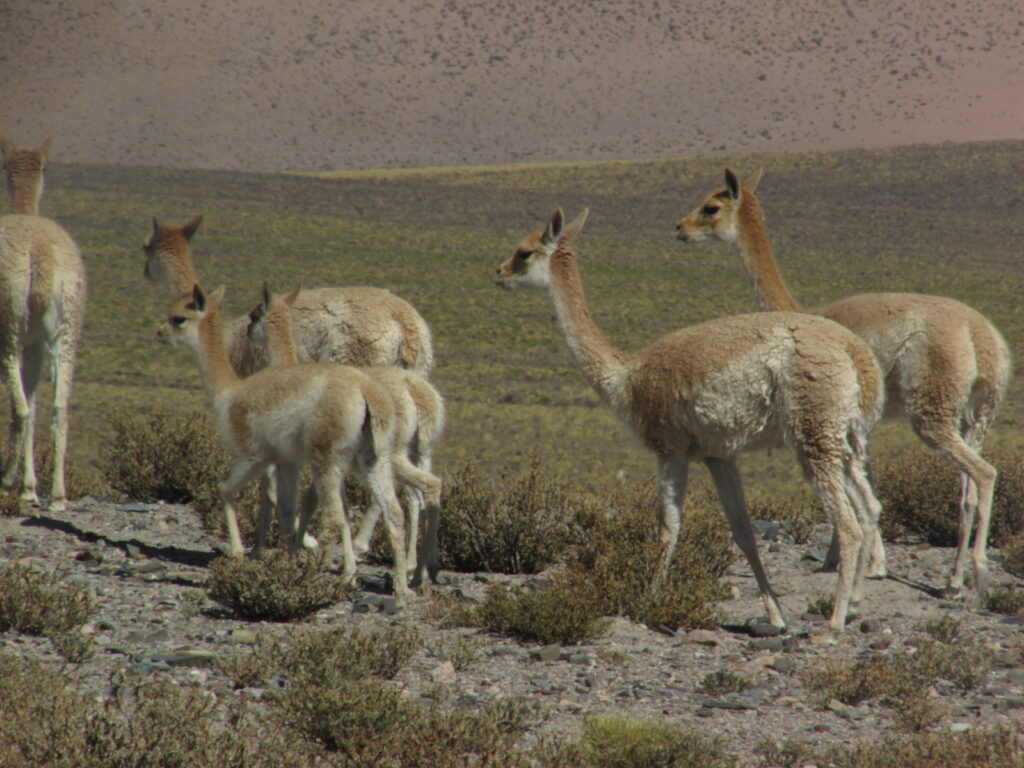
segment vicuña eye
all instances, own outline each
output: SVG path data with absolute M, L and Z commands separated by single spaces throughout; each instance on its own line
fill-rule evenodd
M 182 316 L 172 316 L 171 321 L 172 325 L 179 328 L 183 326 L 186 322 L 186 318 Z
M 713 216 L 720 211 L 720 206 L 710 204 L 703 206 L 702 213 L 707 216 Z

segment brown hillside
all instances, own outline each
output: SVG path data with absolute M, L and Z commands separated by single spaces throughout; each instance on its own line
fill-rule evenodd
M 769 152 L 1022 137 L 1024 122 L 1024 22 L 1018 1 L 968 2 L 701 2 L 697 0 L 573 3 L 430 0 L 414 5 L 397 0 L 279 2 L 222 0 L 166 0 L 151 4 L 79 0 L 0 3 L 0 124 L 19 141 L 28 143 L 54 128 L 63 161 L 255 170 L 354 168 L 696 155 L 714 152 Z

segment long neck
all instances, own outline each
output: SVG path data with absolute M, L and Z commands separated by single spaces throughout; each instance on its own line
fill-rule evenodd
M 194 270 L 187 244 L 185 247 L 167 251 L 160 254 L 167 284 L 173 299 L 191 295 L 195 285 L 200 284 Z
M 294 341 L 291 319 L 291 311 L 288 307 L 283 309 L 274 307 L 265 319 L 266 347 L 271 366 L 295 364 L 299 362 Z
M 764 213 L 752 192 L 744 190 L 741 205 L 738 212 L 738 229 L 737 246 L 750 279 L 759 307 L 765 311 L 802 311 L 800 306 L 789 292 L 776 264 L 764 225 Z
M 42 192 L 42 178 L 23 180 L 14 180 L 9 183 L 9 188 L 12 204 L 12 212 L 18 214 L 39 215 L 39 204 Z
M 213 398 L 236 385 L 240 380 L 229 360 L 224 343 L 223 331 L 219 312 L 212 311 L 201 320 L 198 328 L 199 344 L 197 355 L 203 380 L 209 394 Z
M 575 254 L 560 247 L 550 258 L 551 283 L 550 294 L 559 324 L 573 357 L 594 389 L 608 402 L 614 405 L 617 400 L 614 385 L 617 375 L 621 373 L 629 357 L 611 346 L 593 321 L 587 305 Z

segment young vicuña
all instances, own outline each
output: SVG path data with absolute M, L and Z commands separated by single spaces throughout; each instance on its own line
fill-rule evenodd
M 268 368 L 241 379 L 228 360 L 218 307 L 224 295 L 223 286 L 208 297 L 196 284 L 191 297 L 175 301 L 161 335 L 166 342 L 193 349 L 214 409 L 218 431 L 235 459 L 221 489 L 229 538 L 228 554 L 241 557 L 243 550 L 233 504 L 239 492 L 272 464 L 277 471 L 277 502 L 282 520 L 294 521 L 299 474 L 303 466 L 310 466 L 316 493 L 327 517 L 341 529 L 345 579 L 353 578 L 356 567 L 351 534 L 342 500 L 342 483 L 347 470 L 353 466 L 369 489 L 373 501 L 384 509 L 385 520 L 394 552 L 394 580 L 396 599 L 404 600 L 407 590 L 402 512 L 395 495 L 390 458 L 395 409 L 388 394 L 370 378 L 354 368 L 333 364 L 308 364 Z M 291 550 L 296 550 L 302 529 L 290 537 Z M 287 542 L 290 526 L 281 531 Z
M 392 445 L 391 461 L 396 481 L 403 486 L 406 504 L 407 567 L 414 572 L 413 585 L 421 583 L 424 567 L 432 580 L 439 571 L 437 540 L 440 506 L 441 480 L 430 471 L 433 448 L 444 427 L 444 402 L 437 390 L 422 376 L 416 372 L 395 367 L 381 366 L 359 368 L 385 389 L 395 405 L 395 426 Z M 265 346 L 271 366 L 298 364 L 291 324 L 291 308 L 299 289 L 286 296 L 272 296 L 264 283 L 260 302 L 250 311 L 249 336 Z M 382 511 L 379 505 L 373 504 L 366 511 L 353 543 L 357 556 L 369 550 L 370 538 Z M 261 533 L 269 522 L 269 509 L 264 507 L 260 523 Z M 425 511 L 425 532 L 419 535 L 421 509 Z M 289 524 L 279 519 L 281 525 Z

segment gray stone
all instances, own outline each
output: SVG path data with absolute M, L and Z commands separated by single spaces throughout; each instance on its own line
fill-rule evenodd
M 782 656 L 775 659 L 769 666 L 776 671 L 783 674 L 791 672 L 795 669 L 796 663 L 789 657 Z
M 881 629 L 881 623 L 876 619 L 866 619 L 860 623 L 860 631 L 865 634 L 873 634 L 879 632 Z
M 205 667 L 214 666 L 219 659 L 219 655 L 215 652 L 200 650 L 181 650 L 173 653 L 150 655 L 149 660 L 157 663 L 161 662 L 174 667 Z
M 781 634 L 784 630 L 771 624 L 762 622 L 755 622 L 750 624 L 748 628 L 752 636 L 757 637 L 774 637 Z
M 585 653 L 573 653 L 568 656 L 569 663 L 581 665 L 590 665 L 593 663 L 591 657 Z
M 743 710 L 756 709 L 756 705 L 750 701 L 737 697 L 718 698 L 714 697 L 701 697 L 699 700 L 702 706 L 711 709 L 720 709 Z
M 753 638 L 749 641 L 748 646 L 751 650 L 777 652 L 783 650 L 783 638 L 779 637 L 762 637 L 760 638 Z
M 560 659 L 562 650 L 560 645 L 556 644 L 549 644 L 531 653 L 531 658 L 539 661 L 552 662 Z
M 494 580 L 491 574 L 484 572 L 478 572 L 474 574 L 474 580 L 480 583 L 487 584 L 493 584 Z
M 237 628 L 230 631 L 229 638 L 230 642 L 238 644 L 251 645 L 255 643 L 257 638 L 257 633 L 249 629 Z
M 449 661 L 443 661 L 431 671 L 431 678 L 434 683 L 439 684 L 454 684 L 457 680 L 457 674 L 453 664 Z
M 827 548 L 817 547 L 811 547 L 804 552 L 801 559 L 824 563 L 827 556 Z
M 687 633 L 684 642 L 708 646 L 717 646 L 719 643 L 719 637 L 715 632 L 708 630 L 700 629 L 696 629 Z
M 399 612 L 401 608 L 394 597 L 390 596 L 386 596 L 381 602 L 380 607 L 381 611 L 386 615 L 393 615 Z

